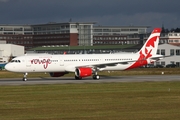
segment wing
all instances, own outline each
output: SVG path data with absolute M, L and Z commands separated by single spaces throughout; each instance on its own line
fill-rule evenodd
M 91 64 L 77 65 L 72 65 L 72 64 L 68 66 L 66 66 L 65 70 L 68 72 L 74 72 L 76 68 L 83 67 L 87 67 L 98 70 L 99 71 L 104 68 L 110 66 L 117 66 L 119 64 L 125 65 L 131 62 L 134 62 L 138 60 L 130 60 L 128 61 L 120 61 L 122 62 L 118 61 L 116 62 L 112 62 L 106 63 L 108 62 L 104 63 Z
M 122 62 L 118 61 L 116 62 L 112 62 L 106 63 L 108 62 L 104 63 L 101 63 L 88 65 L 76 66 L 76 68 L 81 67 L 89 67 L 93 69 L 95 69 L 99 71 L 104 68 L 112 66 L 117 66 L 119 64 L 125 65 L 130 63 L 133 62 L 138 61 L 136 60 L 128 60 L 126 61 L 120 61 Z

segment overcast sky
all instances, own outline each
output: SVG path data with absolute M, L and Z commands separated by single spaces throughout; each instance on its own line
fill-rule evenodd
M 97 25 L 120 26 L 134 25 L 135 26 L 151 26 L 151 28 L 158 27 L 162 27 L 162 24 L 164 24 L 164 27 L 169 29 L 174 28 L 180 27 L 180 0 L 0 0 L 0 24 L 41 24 L 51 22 L 69 22 L 70 19 L 72 19 L 72 22 L 97 22 Z

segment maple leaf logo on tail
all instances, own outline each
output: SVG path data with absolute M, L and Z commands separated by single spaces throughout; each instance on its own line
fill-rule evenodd
M 130 69 L 139 67 L 145 65 L 149 64 L 148 63 L 147 59 L 153 56 L 154 55 L 156 55 L 158 47 L 160 34 L 161 30 L 161 28 L 155 28 L 152 32 L 151 34 L 144 45 L 143 46 L 139 52 L 136 53 L 139 54 L 139 58 L 138 58 L 137 62 L 136 62 L 131 66 L 128 68 L 126 69 Z
M 152 32 L 151 34 L 144 45 L 143 46 L 139 52 L 140 55 L 141 53 L 145 55 L 147 59 L 148 58 L 154 55 L 156 55 L 158 47 L 159 40 L 161 29 L 162 28 L 155 28 Z

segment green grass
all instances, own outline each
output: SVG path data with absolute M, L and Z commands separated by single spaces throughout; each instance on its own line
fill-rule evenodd
M 180 116 L 180 82 L 136 82 L 134 83 L 112 83 L 90 84 L 69 84 L 47 85 L 41 85 L 19 86 L 0 86 L 0 120 L 65 120 L 153 120 L 151 119 L 160 120 L 179 120 Z

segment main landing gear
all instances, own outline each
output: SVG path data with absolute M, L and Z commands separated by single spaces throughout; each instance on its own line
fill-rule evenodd
M 93 77 L 91 78 L 98 80 L 100 79 L 100 76 L 98 75 L 93 75 Z
M 96 73 L 98 72 L 95 72 L 92 77 L 94 79 L 99 80 L 100 78 L 100 76 Z
M 25 81 L 27 81 L 27 77 L 28 73 L 24 73 L 24 76 L 22 80 Z
M 82 78 L 83 77 L 79 77 L 75 75 L 75 79 L 77 80 L 81 80 Z

